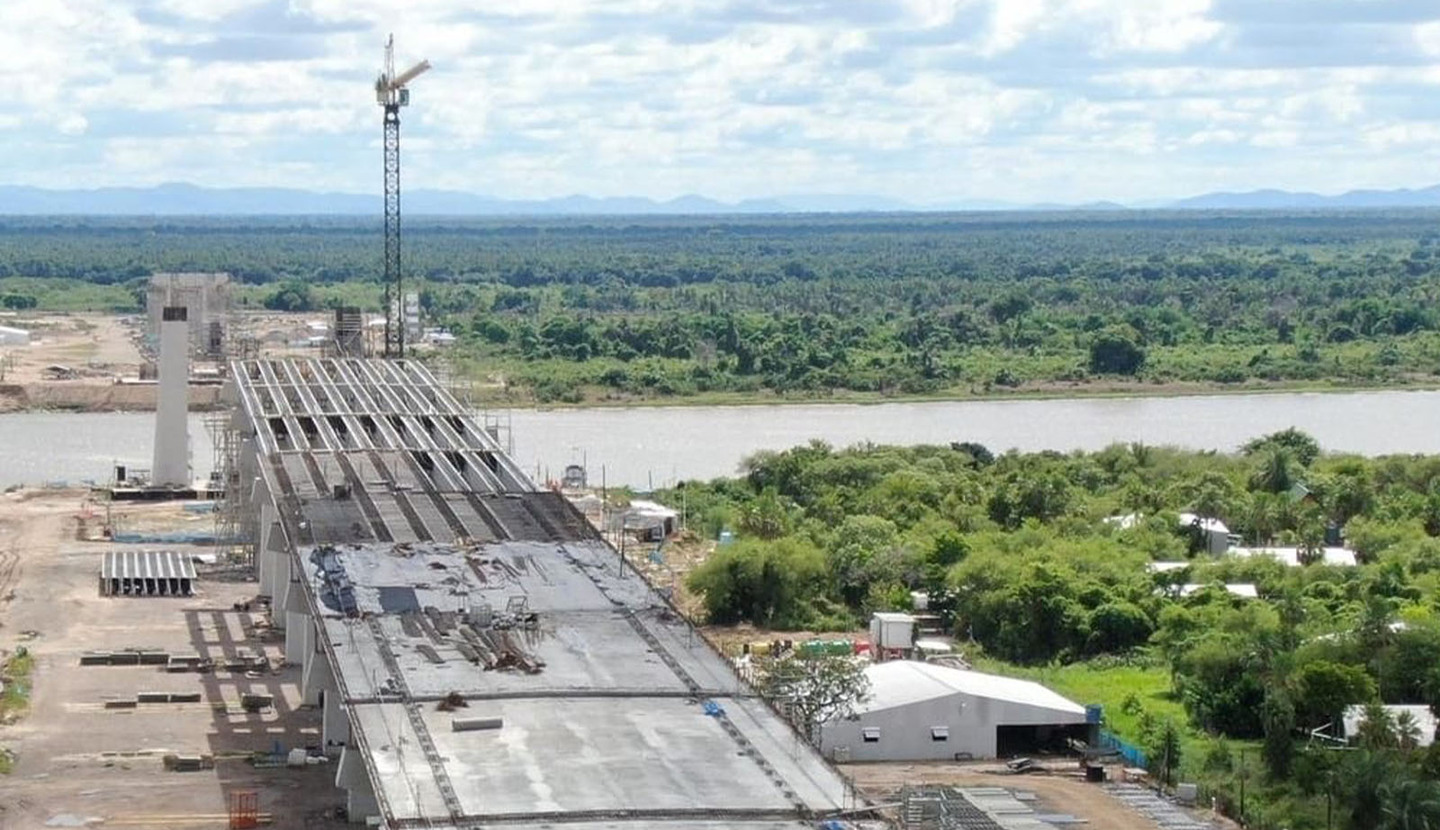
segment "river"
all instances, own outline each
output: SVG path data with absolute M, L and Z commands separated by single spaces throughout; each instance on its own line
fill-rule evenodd
M 782 449 L 818 438 L 840 447 L 863 441 L 906 444 L 976 441 L 994 450 L 1098 449 L 1115 442 L 1140 441 L 1149 444 L 1230 451 L 1256 436 L 1294 425 L 1314 436 L 1326 449 L 1368 454 L 1440 452 L 1440 391 L 1371 391 L 1347 393 L 1285 393 L 1246 395 L 899 403 L 864 405 L 806 404 L 728 407 L 657 407 L 511 411 L 500 416 L 509 423 L 517 461 L 540 480 L 558 476 L 566 464 L 585 462 L 596 485 L 603 469 L 607 483 L 645 489 L 685 479 L 732 475 L 743 458 L 761 449 Z M 153 440 L 152 413 L 14 413 L 0 415 L 0 435 L 4 448 L 0 486 L 108 479 L 114 463 L 147 468 Z M 191 418 L 192 464 L 199 478 L 211 470 L 213 448 L 199 415 Z

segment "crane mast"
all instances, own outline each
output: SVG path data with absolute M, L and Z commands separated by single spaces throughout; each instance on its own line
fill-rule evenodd
M 429 62 L 423 60 L 399 75 L 395 72 L 393 38 L 392 34 L 387 41 L 383 69 L 375 85 L 377 101 L 383 109 L 384 231 L 384 301 L 385 308 L 384 357 L 403 358 L 405 349 L 405 322 L 401 246 L 400 143 L 400 109 L 409 103 L 408 83 L 430 68 Z

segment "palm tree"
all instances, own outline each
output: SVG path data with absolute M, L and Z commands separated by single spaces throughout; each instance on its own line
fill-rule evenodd
M 1275 494 L 1284 493 L 1290 490 L 1296 482 L 1296 464 L 1290 450 L 1281 446 L 1273 446 L 1265 451 L 1260 457 L 1260 464 L 1253 472 L 1249 481 L 1251 489 Z
M 1355 740 L 1360 746 L 1373 752 L 1397 747 L 1399 743 L 1396 727 L 1396 719 L 1384 705 L 1377 703 L 1367 703 L 1364 707 L 1361 721 L 1354 736 Z
M 1264 492 L 1258 492 L 1251 495 L 1247 516 L 1251 537 L 1255 544 L 1264 545 L 1271 544 L 1277 534 L 1287 526 L 1290 520 L 1290 505 L 1287 497 Z
M 1386 807 L 1391 805 L 1388 790 L 1397 775 L 1397 764 L 1389 754 L 1365 751 L 1353 754 L 1345 765 L 1342 785 L 1345 789 L 1343 803 L 1348 803 L 1350 812 L 1348 826 L 1357 830 L 1375 830 L 1385 814 Z
M 1317 508 L 1303 511 L 1296 519 L 1297 561 L 1302 565 L 1307 565 L 1323 560 L 1325 525 L 1323 516 Z
M 1393 782 L 1381 788 L 1380 830 L 1435 830 L 1440 827 L 1440 783 L 1406 778 Z
M 1394 720 L 1394 729 L 1396 738 L 1400 748 L 1406 751 L 1412 751 L 1418 747 L 1421 736 L 1421 730 L 1418 722 L 1412 712 L 1403 709 L 1396 716 Z

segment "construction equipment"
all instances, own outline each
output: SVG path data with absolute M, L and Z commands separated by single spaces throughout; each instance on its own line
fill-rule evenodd
M 388 358 L 404 357 L 405 334 L 404 301 L 401 266 L 400 157 L 400 109 L 409 104 L 408 83 L 432 67 L 425 59 L 398 75 L 395 70 L 392 34 L 387 40 L 383 70 L 375 84 L 377 101 L 383 108 L 384 188 L 384 233 L 385 335 L 384 356 Z

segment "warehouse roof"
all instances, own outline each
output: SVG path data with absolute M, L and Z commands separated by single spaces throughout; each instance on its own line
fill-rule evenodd
M 1036 682 L 921 662 L 897 660 L 874 664 L 865 669 L 871 692 L 869 699 L 857 709 L 862 712 L 878 711 L 956 694 L 997 700 L 1051 710 L 1063 716 L 1060 722 L 1085 722 L 1085 708 Z

